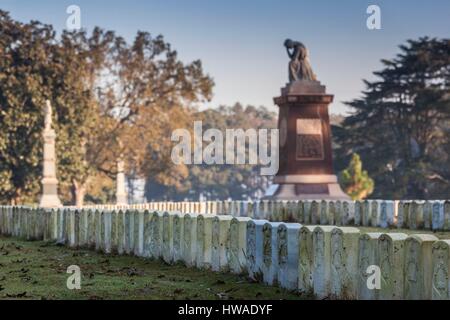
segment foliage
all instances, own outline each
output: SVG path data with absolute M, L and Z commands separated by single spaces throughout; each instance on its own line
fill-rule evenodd
M 155 183 L 153 176 L 148 176 L 145 194 L 148 200 L 165 199 L 183 200 L 186 199 L 199 199 L 200 196 L 210 199 L 244 199 L 258 197 L 262 196 L 270 183 L 269 177 L 259 176 L 259 165 L 209 165 L 203 164 L 189 166 L 188 177 L 184 180 L 182 185 L 176 186 L 172 184 Z M 225 135 L 225 130 L 235 128 L 249 129 L 276 128 L 276 124 L 277 118 L 275 113 L 268 111 L 265 107 L 256 108 L 253 106 L 244 107 L 237 102 L 233 107 L 223 106 L 213 109 L 207 109 L 196 114 L 193 118 L 196 120 L 201 120 L 203 124 L 203 132 L 210 128 L 218 128 Z M 193 120 L 186 128 L 193 126 Z
M 209 76 L 204 75 L 200 60 L 185 64 L 177 58 L 177 53 L 161 36 L 153 37 L 148 33 L 139 31 L 133 42 L 129 44 L 113 32 L 95 28 L 89 37 L 85 31 L 64 32 L 58 39 L 52 27 L 38 22 L 22 23 L 12 20 L 6 12 L 0 11 L 0 100 L 0 201 L 13 203 L 36 202 L 39 193 L 42 164 L 42 134 L 45 100 L 49 98 L 55 111 L 54 125 L 57 135 L 56 147 L 61 196 L 65 203 L 71 202 L 82 205 L 86 191 L 91 190 L 90 183 L 97 183 L 99 178 L 110 180 L 116 175 L 116 159 L 125 158 L 127 165 L 127 173 L 140 176 L 152 172 L 157 173 L 158 181 L 169 181 L 177 184 L 187 175 L 186 168 L 178 168 L 179 175 L 173 175 L 173 169 L 162 151 L 168 148 L 172 129 L 184 124 L 194 111 L 197 103 L 210 98 L 213 83 Z
M 341 163 L 353 153 L 359 153 L 368 172 L 375 182 L 374 198 L 397 199 L 413 198 L 417 199 L 446 198 L 450 197 L 450 169 L 448 165 L 450 158 L 449 144 L 450 94 L 450 39 L 437 39 L 421 38 L 417 40 L 410 40 L 404 45 L 400 45 L 401 53 L 393 60 L 382 60 L 385 69 L 374 73 L 380 79 L 373 82 L 365 81 L 367 88 L 363 93 L 363 97 L 347 103 L 353 110 L 351 115 L 344 120 L 341 128 L 335 127 L 334 133 L 338 147 L 337 157 Z
M 358 154 L 354 153 L 348 167 L 340 173 L 340 183 L 346 193 L 354 200 L 360 200 L 365 198 L 370 195 L 373 191 L 374 187 L 374 182 L 369 176 L 366 170 L 362 170 L 362 163 Z

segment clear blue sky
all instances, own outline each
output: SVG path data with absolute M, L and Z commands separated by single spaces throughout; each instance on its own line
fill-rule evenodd
M 282 44 L 286 37 L 301 41 L 310 49 L 312 66 L 320 81 L 327 86 L 329 92 L 335 94 L 335 103 L 330 107 L 333 113 L 346 112 L 342 102 L 358 97 L 363 88 L 362 79 L 373 79 L 372 72 L 382 67 L 379 60 L 383 58 L 392 58 L 398 51 L 398 46 L 407 39 L 421 36 L 450 37 L 450 0 L 370 0 L 315 0 L 311 1 L 255 0 L 129 0 L 125 1 L 75 0 L 0 0 L 0 8 L 10 12 L 12 17 L 21 21 L 37 20 L 54 25 L 57 30 L 64 28 L 67 17 L 66 10 L 68 5 L 75 4 L 81 7 L 82 27 L 91 30 L 95 25 L 113 30 L 131 41 L 137 30 L 148 31 L 155 35 L 162 34 L 179 53 L 181 59 L 187 62 L 198 58 L 203 61 L 205 71 L 213 77 L 216 83 L 213 100 L 209 106 L 213 107 L 222 104 L 232 104 L 240 100 L 243 104 L 264 105 L 276 111 L 272 101 L 286 81 L 288 59 Z M 366 7 L 374 3 L 381 7 L 382 30 L 369 31 L 366 27 Z

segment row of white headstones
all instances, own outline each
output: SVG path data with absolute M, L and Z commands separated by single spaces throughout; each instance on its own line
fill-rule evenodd
M 297 291 L 316 298 L 353 299 L 449 299 L 450 240 L 440 240 L 431 234 L 417 234 L 408 236 L 402 233 L 361 233 L 359 229 L 351 227 L 301 225 L 297 223 L 284 223 L 225 215 L 189 214 L 174 212 L 83 210 L 49 210 L 18 207 L 0 207 L 0 234 L 35 240 L 57 241 L 73 247 L 89 247 L 105 253 L 131 254 L 145 258 L 162 259 L 167 263 L 185 262 L 186 266 L 247 275 L 251 279 Z M 378 266 L 380 271 L 380 288 L 375 288 L 368 286 L 369 266 Z
M 287 221 L 305 224 L 335 225 L 342 226 L 353 226 L 390 227 L 433 230 L 450 230 L 450 201 L 393 201 L 377 200 L 355 201 L 275 201 L 265 200 L 263 201 L 214 201 L 192 202 L 154 202 L 125 206 L 108 205 L 94 206 L 90 208 L 113 210 L 126 209 L 172 211 L 179 211 L 185 213 L 218 214 L 228 214 L 234 216 L 241 216 L 272 221 Z

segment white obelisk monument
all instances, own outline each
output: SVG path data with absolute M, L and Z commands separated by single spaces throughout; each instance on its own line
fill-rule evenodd
M 119 205 L 126 205 L 127 203 L 127 194 L 125 188 L 125 179 L 124 166 L 124 162 L 122 159 L 118 159 L 117 162 L 117 166 L 116 187 L 116 204 Z
M 44 143 L 43 158 L 43 177 L 42 181 L 43 191 L 40 201 L 40 207 L 47 208 L 53 208 L 62 206 L 61 202 L 58 196 L 58 181 L 56 177 L 56 166 L 55 143 L 56 134 L 52 127 L 52 108 L 49 100 L 46 101 L 45 118 L 45 127 L 43 133 Z

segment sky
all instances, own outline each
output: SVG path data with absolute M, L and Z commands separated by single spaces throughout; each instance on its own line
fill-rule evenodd
M 113 30 L 131 42 L 138 30 L 151 32 L 155 36 L 161 34 L 178 52 L 180 59 L 187 63 L 200 58 L 205 70 L 215 81 L 213 100 L 202 108 L 233 104 L 237 102 L 258 106 L 263 105 L 276 112 L 273 97 L 280 95 L 280 88 L 286 84 L 288 77 L 287 69 L 288 59 L 283 43 L 287 37 L 302 42 L 309 48 L 312 67 L 318 78 L 327 88 L 328 93 L 335 94 L 335 101 L 330 107 L 330 113 L 346 113 L 351 111 L 342 103 L 359 97 L 364 89 L 363 79 L 374 80 L 372 73 L 383 67 L 379 60 L 393 58 L 399 52 L 398 46 L 407 40 L 424 36 L 450 38 L 450 0 L 339 0 L 313 0 L 308 1 L 274 0 L 130 0 L 124 1 L 110 0 L 106 1 L 96 0 L 0 0 L 0 9 L 8 11 L 14 19 L 25 22 L 36 20 L 51 24 L 59 31 L 66 27 L 67 14 L 66 10 L 69 5 L 78 5 L 81 9 L 81 27 L 90 30 L 95 26 Z M 381 30 L 369 30 L 365 24 L 369 15 L 366 11 L 369 5 L 378 5 L 381 10 Z

